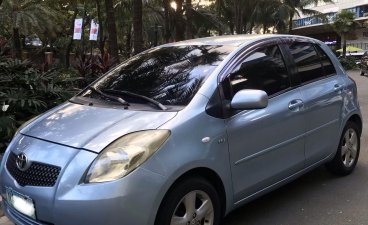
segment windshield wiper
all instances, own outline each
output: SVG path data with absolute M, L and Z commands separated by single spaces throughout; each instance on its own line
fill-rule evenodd
M 151 98 L 147 97 L 143 95 L 142 95 L 127 91 L 114 90 L 110 89 L 106 89 L 103 91 L 115 94 L 124 94 L 129 96 L 143 99 L 155 105 L 162 110 L 167 110 L 167 106 L 166 108 L 164 105 L 157 101 Z
M 99 90 L 98 90 L 91 86 L 88 86 L 87 88 L 92 91 L 96 93 L 100 94 L 100 95 L 112 100 L 114 100 L 120 103 L 125 106 L 129 106 L 130 104 L 121 98 L 119 97 L 109 95 L 104 93 Z

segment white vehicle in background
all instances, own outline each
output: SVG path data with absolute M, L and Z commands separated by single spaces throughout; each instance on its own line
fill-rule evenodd
M 348 57 L 354 57 L 357 64 L 359 65 L 363 56 L 368 52 L 368 51 L 364 50 L 363 51 L 353 52 L 347 52 L 346 55 Z
M 368 51 L 365 51 L 363 55 L 360 60 L 361 61 L 357 63 L 359 66 L 361 70 L 361 74 L 359 75 L 364 76 L 366 73 L 368 76 Z

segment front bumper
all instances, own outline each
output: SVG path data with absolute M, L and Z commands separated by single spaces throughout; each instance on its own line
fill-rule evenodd
M 10 146 L 7 152 L 11 151 L 18 155 L 20 151 L 30 156 L 30 160 L 45 163 L 52 163 L 62 168 L 57 183 L 53 187 L 31 186 L 20 186 L 9 172 L 3 162 L 0 174 L 1 183 L 0 190 L 4 200 L 4 211 L 11 221 L 19 225 L 49 224 L 62 225 L 90 225 L 94 224 L 99 225 L 152 225 L 158 208 L 161 201 L 162 194 L 160 190 L 166 179 L 161 175 L 142 168 L 138 168 L 134 171 L 125 177 L 116 181 L 110 182 L 90 184 L 84 184 L 81 180 L 84 176 L 86 170 L 96 157 L 95 153 L 87 151 L 74 149 L 23 136 L 23 140 Z M 6 203 L 6 188 L 10 188 L 33 199 L 35 206 L 37 220 L 34 220 L 18 212 Z M 48 154 L 44 154 L 45 149 L 49 149 Z M 4 162 L 8 159 L 4 157 Z

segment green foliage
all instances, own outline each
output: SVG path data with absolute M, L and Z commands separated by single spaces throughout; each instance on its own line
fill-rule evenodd
M 333 28 L 334 28 L 336 32 L 340 34 L 343 41 L 343 57 L 347 56 L 346 55 L 346 35 L 351 31 L 357 28 L 358 27 L 358 23 L 355 20 L 355 13 L 352 12 L 348 10 L 343 10 L 337 14 L 335 22 L 333 24 Z
M 4 0 L 4 1 L 0 10 L 0 14 L 5 22 L 9 23 L 12 29 L 16 28 L 20 30 L 21 34 L 26 35 L 36 34 L 43 37 L 46 32 L 48 36 L 55 36 L 56 32 L 60 30 L 60 22 L 58 22 L 63 20 L 63 15 L 52 7 L 52 2 L 45 1 L 23 0 Z
M 354 29 L 358 26 L 357 22 L 355 20 L 355 13 L 348 10 L 343 10 L 336 15 L 336 19 L 333 25 L 334 29 L 339 33 L 346 33 Z
M 104 53 L 102 56 L 98 54 L 99 55 L 94 55 L 83 53 L 82 53 L 77 56 L 76 61 L 74 65 L 74 68 L 78 71 L 79 75 L 79 88 L 83 88 L 90 83 L 91 83 L 95 80 L 100 76 L 110 70 L 114 64 L 114 60 L 108 53 Z
M 345 70 L 357 69 L 356 68 L 358 67 L 356 63 L 356 61 L 354 57 L 341 57 L 339 60 Z
M 6 142 L 12 137 L 15 131 L 18 124 L 15 120 L 14 117 L 15 116 L 7 115 L 3 115 L 6 113 L 2 112 L 0 114 L 0 150 L 1 152 L 5 150 L 6 146 Z
M 0 35 L 0 62 L 4 61 L 8 57 L 11 55 L 11 50 L 9 46 L 8 42 L 4 37 L 3 39 Z
M 105 1 L 40 0 L 0 0 L 0 149 L 4 147 L 20 123 L 58 104 L 68 98 L 75 91 L 72 87 L 83 87 L 111 68 L 114 61 L 106 52 L 106 48 L 117 48 L 125 57 L 129 57 L 133 51 L 134 32 L 132 27 L 133 17 L 137 15 L 132 6 L 133 0 L 108 0 L 112 3 L 117 32 L 111 34 L 106 24 L 111 21 L 111 13 L 106 12 Z M 144 48 L 148 48 L 157 43 L 162 44 L 183 38 L 176 35 L 178 31 L 187 38 L 207 36 L 213 34 L 225 34 L 263 32 L 275 32 L 284 33 L 291 30 L 293 16 L 301 14 L 323 17 L 322 13 L 306 8 L 310 4 L 319 2 L 319 0 L 213 0 L 211 5 L 200 5 L 198 1 L 170 0 L 152 0 L 143 2 L 142 19 Z M 36 66 L 27 61 L 11 59 L 15 55 L 20 58 L 22 51 L 22 40 L 32 35 L 39 37 L 43 43 L 43 47 L 28 48 L 28 55 L 32 55 L 32 61 L 41 64 Z M 53 68 L 45 72 L 37 68 L 46 68 L 50 65 L 43 65 L 44 51 L 54 51 L 54 59 L 69 66 L 68 55 L 72 52 L 77 52 L 75 61 L 71 60 L 74 69 Z M 355 27 L 354 19 L 348 12 L 343 11 L 337 18 L 335 29 L 341 34 Z M 84 34 L 82 40 L 72 40 L 74 18 L 84 18 Z M 98 42 L 88 40 L 89 23 L 92 19 L 98 22 L 100 26 Z M 350 59 L 341 59 L 345 68 L 352 68 L 356 64 Z M 93 56 L 78 53 L 78 49 L 91 49 Z M 169 6 L 172 1 L 184 7 L 175 10 Z M 117 44 L 111 45 L 108 39 L 117 36 Z M 99 48 L 101 54 L 95 54 L 95 48 Z M 9 105 L 8 109 L 3 111 L 3 106 Z M 320 0 L 326 3 L 333 0 Z M 190 32 L 186 34 L 187 26 Z
M 13 136 L 16 129 L 20 124 L 54 106 L 59 104 L 72 96 L 77 90 L 72 88 L 75 84 L 75 77 L 74 72 L 60 68 L 55 68 L 45 72 L 41 72 L 33 67 L 30 62 L 0 56 L 0 150 L 4 150 L 11 137 Z
M 191 27 L 190 34 L 186 35 L 186 39 L 206 36 L 214 34 L 255 33 L 286 33 L 291 28 L 293 16 L 301 14 L 323 17 L 320 12 L 306 8 L 310 4 L 318 2 L 317 0 L 212 0 L 210 5 L 202 5 L 203 1 L 194 1 L 190 4 L 183 0 L 145 0 L 142 7 L 143 17 L 142 23 L 143 31 L 144 48 L 148 48 L 156 44 L 162 44 L 184 38 L 176 37 L 177 29 L 181 33 L 186 34 L 187 27 Z M 55 56 L 68 66 L 66 55 L 78 48 L 99 48 L 102 53 L 107 49 L 111 47 L 109 43 L 109 30 L 106 23 L 111 22 L 110 14 L 106 12 L 105 1 L 90 1 L 50 0 L 4 0 L 0 10 L 0 32 L 8 38 L 17 34 L 13 29 L 17 28 L 20 32 L 17 39 L 23 39 L 31 35 L 35 35 L 43 41 L 44 46 L 50 45 Z M 135 13 L 132 6 L 133 0 L 113 0 L 113 9 L 117 31 L 113 36 L 117 36 L 117 45 L 113 48 L 118 48 L 121 55 L 128 57 L 133 53 L 134 34 L 132 26 Z M 77 41 L 72 40 L 73 25 L 75 16 L 84 19 L 83 29 L 84 33 L 83 40 Z M 98 22 L 100 26 L 98 42 L 90 42 L 88 38 L 89 24 L 92 19 Z M 180 10 L 175 10 L 169 6 L 173 2 L 183 6 Z M 332 2 L 332 0 L 320 0 L 324 2 Z M 22 41 L 9 41 L 15 44 Z

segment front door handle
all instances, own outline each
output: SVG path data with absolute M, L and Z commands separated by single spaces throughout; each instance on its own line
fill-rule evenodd
M 300 110 L 303 106 L 304 105 L 303 101 L 299 99 L 294 99 L 296 100 L 292 100 L 289 104 L 288 107 L 290 110 L 295 112 Z

